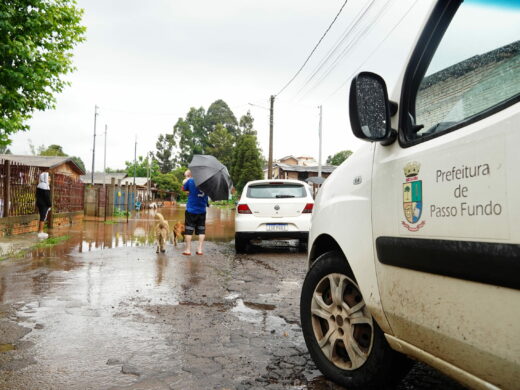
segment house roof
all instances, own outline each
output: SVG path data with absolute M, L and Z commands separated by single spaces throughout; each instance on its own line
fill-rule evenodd
M 144 177 L 135 177 L 135 182 L 136 186 L 146 186 L 148 182 L 148 178 Z M 125 177 L 124 182 L 128 182 L 129 184 L 133 184 L 134 182 L 134 177 Z
M 285 171 L 302 172 L 318 172 L 318 166 L 308 166 L 292 165 L 279 163 L 275 163 L 274 165 L 279 167 L 283 170 Z M 321 171 L 325 173 L 329 173 L 333 172 L 336 168 L 336 166 L 328 165 L 322 165 L 321 170 Z
M 33 166 L 51 169 L 66 163 L 70 163 L 73 168 L 80 174 L 84 174 L 86 172 L 77 165 L 71 157 L 65 156 L 42 156 L 24 155 L 4 154 L 0 154 L 0 159 L 7 160 L 19 163 L 25 165 L 29 166 Z
M 315 176 L 317 177 L 310 177 L 305 180 L 307 183 L 321 185 L 325 180 L 325 178 Z
M 123 180 L 127 175 L 126 173 L 108 173 L 104 174 L 103 172 L 94 172 L 94 184 L 103 184 L 103 179 L 105 179 L 105 184 L 111 184 L 111 179 L 115 177 L 116 184 L 119 179 Z M 86 174 L 81 176 L 81 181 L 86 184 L 90 184 L 91 182 L 91 177 L 92 177 L 91 173 L 87 172 Z

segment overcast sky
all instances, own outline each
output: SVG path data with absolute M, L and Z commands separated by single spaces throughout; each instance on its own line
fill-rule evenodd
M 13 136 L 12 153 L 29 154 L 29 140 L 36 145 L 61 144 L 67 154 L 80 156 L 89 170 L 92 163 L 92 149 L 95 103 L 100 107 L 97 123 L 96 170 L 103 170 L 104 125 L 108 125 L 107 167 L 124 168 L 124 160 L 133 160 L 135 135 L 138 156 L 154 150 L 158 134 L 170 132 L 179 117 L 184 117 L 190 107 L 207 107 L 215 100 L 224 99 L 238 117 L 251 110 L 264 156 L 268 154 L 268 110 L 248 106 L 248 102 L 268 108 L 270 94 L 276 94 L 298 69 L 343 4 L 343 0 L 314 1 L 308 0 L 259 1 L 245 0 L 194 0 L 190 1 L 168 0 L 78 0 L 79 6 L 85 10 L 83 23 L 87 28 L 86 41 L 76 48 L 74 60 L 77 71 L 69 77 L 73 85 L 58 96 L 56 109 L 37 113 L 30 122 L 31 130 Z M 347 93 L 350 78 L 360 70 L 373 70 L 382 74 L 389 85 L 390 96 L 400 73 L 394 70 L 405 60 L 415 33 L 431 5 L 431 0 L 377 0 L 357 1 L 351 0 L 312 59 L 298 78 L 276 100 L 275 111 L 274 157 L 279 158 L 289 154 L 318 156 L 318 105 L 323 104 L 323 158 L 344 149 L 356 150 L 363 143 L 353 137 L 348 126 Z M 331 54 L 329 61 L 318 67 L 327 54 Z M 317 68 L 316 76 L 309 80 Z

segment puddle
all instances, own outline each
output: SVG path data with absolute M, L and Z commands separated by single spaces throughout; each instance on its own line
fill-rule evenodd
M 257 310 L 270 311 L 275 309 L 276 307 L 275 305 L 265 304 L 256 303 L 250 302 L 243 302 L 245 306 L 251 309 Z
M 17 348 L 12 344 L 0 344 L 0 353 L 14 350 Z
M 231 293 L 224 297 L 225 300 L 234 300 L 236 299 L 241 295 L 237 293 Z
M 232 313 L 235 313 L 240 320 L 251 323 L 262 323 L 264 315 L 260 310 L 247 307 L 242 299 L 236 299 L 236 304 L 231 310 Z
M 148 210 L 134 214 L 127 223 L 126 219 L 110 220 L 106 222 L 86 220 L 81 224 L 56 228 L 49 231 L 50 236 L 59 239 L 54 245 L 36 247 L 39 243 L 35 233 L 31 233 L 8 237 L 0 239 L 0 259 L 21 258 L 61 258 L 62 262 L 66 256 L 75 252 L 81 253 L 114 248 L 126 247 L 155 246 L 155 226 L 157 222 L 155 218 L 156 211 Z M 216 242 L 231 242 L 234 238 L 234 210 L 211 207 L 207 211 L 206 224 L 206 240 Z M 185 207 L 172 207 L 159 209 L 159 211 L 169 223 L 171 228 L 178 221 L 184 221 Z M 173 242 L 167 242 L 167 252 L 173 249 Z M 62 242 L 58 241 L 67 235 L 68 239 Z M 179 246 L 185 245 L 181 240 Z M 63 264 L 59 268 L 66 268 Z M 32 248 L 28 250 L 24 248 Z

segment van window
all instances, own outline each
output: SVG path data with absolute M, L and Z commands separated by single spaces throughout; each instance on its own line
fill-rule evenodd
M 415 114 L 413 134 L 408 134 L 408 139 L 418 139 L 441 134 L 451 129 L 457 128 L 474 121 L 510 104 L 520 97 L 520 2 L 506 1 L 465 0 L 460 6 L 444 35 L 417 90 L 414 107 L 410 107 Z
M 277 198 L 301 198 L 306 196 L 305 189 L 303 185 L 295 184 L 273 183 L 275 184 L 270 184 L 254 185 L 249 187 L 247 193 L 247 198 L 270 198 L 268 199 Z

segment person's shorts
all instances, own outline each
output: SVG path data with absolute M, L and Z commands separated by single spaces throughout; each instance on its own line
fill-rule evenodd
M 46 221 L 50 208 L 46 206 L 38 206 L 38 209 L 40 217 L 40 221 L 42 222 Z
M 185 230 L 184 235 L 192 235 L 195 233 L 198 235 L 205 234 L 205 225 L 206 213 L 200 214 L 193 214 L 186 211 L 185 214 Z

